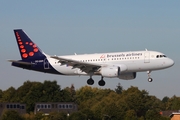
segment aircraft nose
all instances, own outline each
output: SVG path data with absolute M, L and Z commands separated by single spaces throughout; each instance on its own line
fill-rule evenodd
M 169 67 L 170 67 L 174 65 L 174 61 L 171 59 L 169 59 L 167 63 Z

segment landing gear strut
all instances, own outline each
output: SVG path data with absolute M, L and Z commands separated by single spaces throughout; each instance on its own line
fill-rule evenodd
M 150 82 L 154 81 L 153 80 L 150 76 L 151 71 L 147 71 L 148 77 L 148 81 Z
M 99 86 L 104 86 L 105 85 L 105 81 L 103 80 L 103 76 L 102 76 L 100 81 L 98 82 Z

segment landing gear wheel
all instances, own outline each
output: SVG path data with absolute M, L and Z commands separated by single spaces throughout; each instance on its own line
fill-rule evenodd
M 150 76 L 151 71 L 147 71 L 148 77 L 148 81 L 150 82 L 154 81 L 153 80 Z
M 152 78 L 148 78 L 148 81 L 151 82 L 154 80 Z
M 105 85 L 105 81 L 103 80 L 101 80 L 98 82 L 99 86 L 104 86 Z
M 91 78 L 90 77 L 87 81 L 88 86 L 89 85 L 93 85 L 94 84 L 94 80 Z

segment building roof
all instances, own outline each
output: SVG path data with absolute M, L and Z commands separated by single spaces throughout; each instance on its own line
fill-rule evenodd
M 169 117 L 173 117 L 175 115 L 180 115 L 180 112 L 173 112 L 173 113 L 169 115 Z

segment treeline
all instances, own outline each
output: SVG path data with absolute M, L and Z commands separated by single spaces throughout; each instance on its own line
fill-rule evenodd
M 108 89 L 103 89 L 94 87 L 86 86 L 77 89 L 72 85 L 63 89 L 58 85 L 56 81 L 44 81 L 44 83 L 38 82 L 25 81 L 23 85 L 16 89 L 12 87 L 4 91 L 0 90 L 0 102 L 16 102 L 25 103 L 28 114 L 24 115 L 22 119 L 32 120 L 36 118 L 39 119 L 43 119 L 43 117 L 40 113 L 36 115 L 33 114 L 34 108 L 36 102 L 75 102 L 78 106 L 78 112 L 72 113 L 69 117 L 64 113 L 51 113 L 48 118 L 46 115 L 46 120 L 53 120 L 57 119 L 64 120 L 70 119 L 68 120 L 103 120 L 145 120 L 169 120 L 170 118 L 161 116 L 159 111 L 172 110 L 180 110 L 180 97 L 174 96 L 170 98 L 169 97 L 165 97 L 161 100 L 154 96 L 148 94 L 148 92 L 144 90 L 140 90 L 136 87 L 132 86 L 125 91 L 119 83 L 114 90 Z M 17 114 L 12 111 L 9 114 L 7 110 L 1 117 L 2 120 L 6 117 L 12 112 L 12 114 Z

